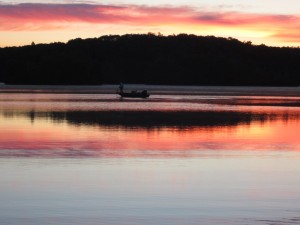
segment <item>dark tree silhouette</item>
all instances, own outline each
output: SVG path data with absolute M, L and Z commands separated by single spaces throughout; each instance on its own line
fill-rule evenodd
M 91 39 L 77 39 L 71 40 L 67 43 L 37 44 L 27 46 L 0 48 L 0 82 L 11 84 L 72 84 L 85 85 L 123 82 L 128 83 L 161 84 L 188 85 L 249 85 L 272 86 L 295 86 L 300 84 L 300 48 L 256 46 L 249 42 L 241 42 L 233 38 L 219 38 L 212 36 L 200 36 L 183 34 L 166 36 L 149 33 L 145 34 L 109 35 Z

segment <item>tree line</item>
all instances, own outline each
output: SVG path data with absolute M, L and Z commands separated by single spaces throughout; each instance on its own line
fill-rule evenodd
M 211 36 L 200 36 L 184 34 L 166 36 L 149 33 L 144 34 L 109 35 L 84 40 L 79 38 L 71 40 L 66 43 L 36 44 L 25 46 L 0 48 L 0 81 L 9 84 L 68 85 L 91 85 L 123 83 L 161 84 L 176 85 L 228 85 L 283 86 L 300 86 L 300 49 L 288 47 L 270 47 L 263 45 L 254 45 L 250 42 L 242 42 L 233 38 L 223 38 Z

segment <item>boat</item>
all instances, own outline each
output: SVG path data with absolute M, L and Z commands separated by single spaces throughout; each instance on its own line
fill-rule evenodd
M 127 92 L 119 91 L 116 93 L 122 97 L 135 98 L 148 98 L 150 95 L 148 91 L 146 90 L 142 90 L 144 91 L 135 91 Z

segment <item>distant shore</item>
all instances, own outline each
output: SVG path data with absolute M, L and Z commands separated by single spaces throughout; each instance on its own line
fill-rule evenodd
M 160 95 L 216 95 L 221 96 L 219 95 L 229 96 L 233 95 L 242 96 L 288 96 L 300 96 L 300 87 L 263 87 L 241 86 L 182 86 L 160 85 L 152 85 L 130 84 L 124 84 L 124 91 L 141 90 L 148 90 L 151 94 Z M 0 93 L 70 93 L 77 94 L 75 93 L 88 94 L 115 94 L 117 89 L 118 89 L 118 85 L 108 85 L 86 86 L 45 85 L 0 85 Z

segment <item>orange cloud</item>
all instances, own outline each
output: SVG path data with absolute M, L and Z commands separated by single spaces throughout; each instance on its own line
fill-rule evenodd
M 260 14 L 236 12 L 211 12 L 189 7 L 153 7 L 134 5 L 103 5 L 81 4 L 17 4 L 15 5 L 0 5 L 0 31 L 40 31 L 70 29 L 76 24 L 121 26 L 150 28 L 157 27 L 167 27 L 168 31 L 192 32 L 200 29 L 217 30 L 224 31 L 225 35 L 229 33 L 236 32 L 238 37 L 239 34 L 245 34 L 244 36 L 254 37 L 258 34 L 275 39 L 288 42 L 299 42 L 300 30 L 300 15 L 280 15 Z

